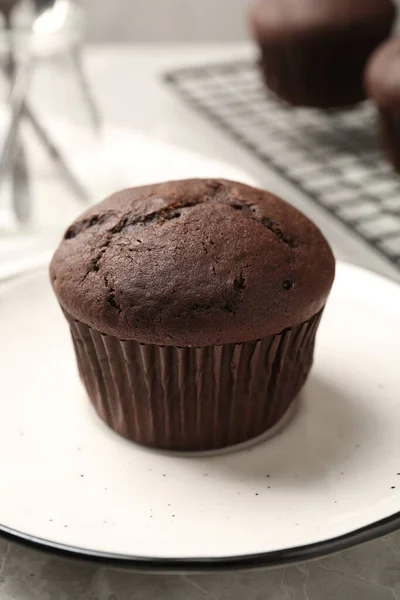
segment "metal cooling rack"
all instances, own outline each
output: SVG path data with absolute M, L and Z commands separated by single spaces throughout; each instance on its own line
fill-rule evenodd
M 368 102 L 355 109 L 343 112 L 325 112 L 308 109 L 294 109 L 279 103 L 267 94 L 255 64 L 249 60 L 181 69 L 168 74 L 165 79 L 188 101 L 265 163 L 302 190 L 307 196 L 334 216 L 400 269 L 400 178 L 386 161 L 380 148 L 374 109 Z

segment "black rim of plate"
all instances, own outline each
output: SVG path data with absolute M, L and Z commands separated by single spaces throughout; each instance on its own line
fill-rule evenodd
M 325 557 L 331 554 L 350 549 L 356 546 L 382 537 L 400 529 L 400 510 L 392 515 L 342 535 L 315 543 L 280 550 L 251 554 L 222 557 L 212 557 L 190 558 L 181 557 L 171 558 L 109 554 L 87 550 L 77 547 L 60 544 L 34 536 L 30 536 L 0 523 L 0 538 L 40 553 L 58 557 L 73 561 L 125 570 L 130 570 L 138 572 L 175 573 L 224 571 L 235 570 L 246 570 L 275 567 L 298 563 Z M 394 278 L 388 277 L 370 269 L 342 261 L 343 264 L 353 266 L 367 273 L 371 274 L 395 284 L 400 285 Z M 39 272 L 45 267 L 41 264 L 29 271 L 12 277 L 11 282 Z M 10 280 L 0 281 L 0 283 L 7 284 Z
M 0 526 L 0 538 L 23 546 L 39 552 L 75 561 L 83 562 L 95 565 L 142 572 L 151 571 L 167 573 L 204 572 L 262 568 L 282 566 L 306 561 L 324 557 L 330 554 L 349 549 L 355 546 L 389 534 L 400 528 L 400 511 L 391 516 L 354 531 L 335 538 L 303 546 L 269 552 L 239 556 L 212 558 L 154 558 L 150 557 L 109 555 L 101 553 L 90 552 L 79 548 L 60 545 L 46 540 L 34 537 L 28 537 L 18 531 Z

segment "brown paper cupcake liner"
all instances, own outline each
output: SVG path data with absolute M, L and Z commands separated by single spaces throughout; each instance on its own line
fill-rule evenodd
M 390 33 L 386 24 L 383 29 L 379 29 L 375 32 L 361 33 L 353 42 L 349 32 L 342 32 L 342 44 L 339 43 L 337 36 L 328 38 L 323 33 L 318 37 L 300 40 L 295 39 L 275 44 L 266 44 L 260 41 L 261 50 L 260 65 L 266 84 L 276 95 L 292 104 L 300 106 L 313 106 L 319 108 L 343 108 L 350 107 L 365 99 L 366 95 L 362 76 L 366 62 L 371 53 Z M 345 54 L 345 58 L 338 59 L 339 47 Z M 332 68 L 340 62 L 342 67 Z
M 69 321 L 80 375 L 89 396 L 99 416 L 116 432 L 140 444 L 171 450 L 212 450 L 240 443 L 260 435 L 276 424 L 286 412 L 303 385 L 311 367 L 316 333 L 321 317 L 320 312 L 307 322 L 276 335 L 252 342 L 195 348 L 147 345 L 132 341 L 124 341 L 98 332 L 66 315 Z

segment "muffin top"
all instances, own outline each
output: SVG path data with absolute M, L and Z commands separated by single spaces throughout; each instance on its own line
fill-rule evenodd
M 400 108 L 400 38 L 392 38 L 380 46 L 371 57 L 366 69 L 365 76 L 365 85 L 367 93 L 380 108 Z
M 396 14 L 395 3 L 391 0 L 255 0 L 250 10 L 251 25 L 256 36 L 261 37 L 266 34 L 272 38 L 280 38 L 288 34 L 293 35 L 297 33 L 301 35 L 315 31 L 326 30 L 335 30 L 339 28 L 370 23 L 374 24 L 382 18 L 389 21 L 394 19 Z
M 320 311 L 325 303 L 334 279 L 334 258 L 327 242 L 316 226 L 297 210 L 272 194 L 242 184 L 224 180 L 194 179 L 132 188 L 117 193 L 87 211 L 69 227 L 51 262 L 50 270 L 52 285 L 63 309 L 72 317 L 103 333 L 150 344 L 182 346 L 202 346 L 250 341 L 277 333 L 307 320 Z

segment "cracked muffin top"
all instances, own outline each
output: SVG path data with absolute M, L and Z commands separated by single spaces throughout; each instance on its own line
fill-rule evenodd
M 183 346 L 201 346 L 251 341 L 277 333 L 308 320 L 323 308 L 334 279 L 334 259 L 328 243 L 315 225 L 296 209 L 270 193 L 231 181 L 207 179 L 195 179 L 163 183 L 124 190 L 113 195 L 87 211 L 69 227 L 51 262 L 50 272 L 53 288 L 64 311 L 71 317 L 105 334 L 149 344 Z

